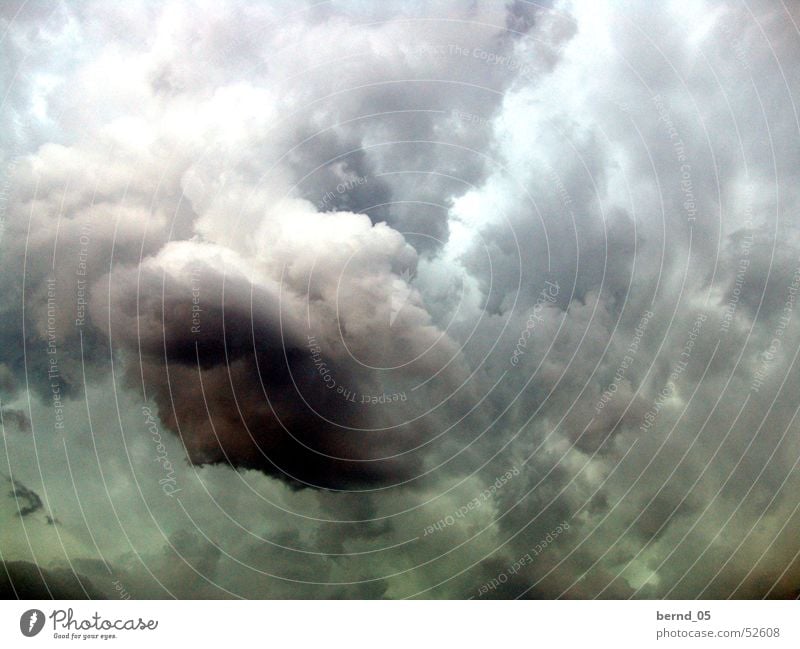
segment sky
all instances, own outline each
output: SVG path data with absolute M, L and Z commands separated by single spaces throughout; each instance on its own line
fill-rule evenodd
M 800 64 L 800 10 L 784 0 L 702 2 L 276 1 L 58 2 L 16 0 L 0 3 L 0 267 L 0 591 L 3 597 L 116 598 L 594 599 L 793 598 L 800 596 L 800 371 L 800 177 Z

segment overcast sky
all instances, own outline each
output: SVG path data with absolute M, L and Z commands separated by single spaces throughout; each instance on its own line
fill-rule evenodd
M 800 596 L 800 371 L 800 177 L 800 38 L 798 5 L 780 0 L 710 2 L 342 1 L 328 2 L 30 2 L 0 3 L 0 160 L 2 164 L 0 258 L 0 549 L 2 594 L 153 598 L 794 598 Z

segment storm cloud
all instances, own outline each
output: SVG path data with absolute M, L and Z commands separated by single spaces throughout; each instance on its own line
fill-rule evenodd
M 0 501 L 3 592 L 83 592 L 87 597 L 590 598 L 798 597 L 798 387 L 800 260 L 796 94 L 800 53 L 795 7 L 769 3 L 463 2 L 211 3 L 174 1 L 163 3 L 4 3 L 2 139 L 0 382 L 4 467 L 13 497 Z

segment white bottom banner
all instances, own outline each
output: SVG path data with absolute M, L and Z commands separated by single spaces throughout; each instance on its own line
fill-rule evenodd
M 415 646 L 430 647 L 439 642 L 445 645 L 535 647 L 588 642 L 617 647 L 695 646 L 736 647 L 800 647 L 797 601 L 766 602 L 762 601 L 492 601 L 488 602 L 444 601 L 124 601 L 59 602 L 49 601 L 5 601 L 0 604 L 0 647 L 49 646 L 90 646 L 139 647 L 153 645 L 160 647 L 229 647 L 232 642 L 272 646 L 343 648 L 352 649 Z

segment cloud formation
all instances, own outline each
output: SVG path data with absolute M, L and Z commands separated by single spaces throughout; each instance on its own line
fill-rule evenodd
M 101 596 L 168 597 L 528 597 L 532 598 L 797 597 L 798 586 L 797 294 L 800 289 L 797 223 L 798 122 L 794 107 L 800 49 L 792 6 L 722 3 L 420 3 L 185 3 L 4 4 L 3 168 L 0 381 L 5 462 L 21 512 L 3 505 L 2 558 L 82 575 Z M 58 526 L 28 516 L 43 508 Z

